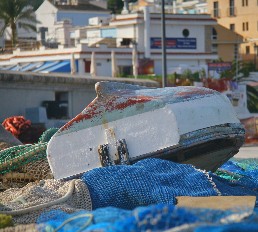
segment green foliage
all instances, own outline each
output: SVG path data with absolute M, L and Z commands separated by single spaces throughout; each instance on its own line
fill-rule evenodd
M 43 0 L 30 0 L 29 3 L 33 8 L 35 11 L 39 8 L 39 6 L 45 1 Z
M 112 14 L 120 14 L 123 8 L 124 4 L 122 0 L 107 0 L 107 7 L 110 11 L 111 9 Z M 137 0 L 130 0 L 132 1 L 128 1 L 131 2 L 137 2 Z
M 17 41 L 17 25 L 19 22 L 19 26 L 24 29 L 28 31 L 29 30 L 36 31 L 36 23 L 37 21 L 35 17 L 33 8 L 29 6 L 31 0 L 1 0 L 0 3 L 0 19 L 4 20 L 4 24 L 3 26 L 0 30 L 0 36 L 2 36 L 5 31 L 8 27 L 10 27 L 12 32 L 12 44 L 13 48 L 16 45 Z
M 232 64 L 232 68 L 221 73 L 221 78 L 228 78 L 232 79 L 236 77 L 236 73 L 238 72 L 238 74 L 242 74 L 243 77 L 248 77 L 250 73 L 250 72 L 255 71 L 255 64 L 252 62 L 237 61 L 233 61 Z
M 160 75 L 139 75 L 138 74 L 137 79 L 145 79 L 155 81 L 159 83 L 161 87 L 162 85 L 162 76 Z M 168 86 L 175 86 L 176 80 L 176 74 L 170 74 L 168 75 L 167 76 L 167 80 Z M 135 77 L 130 75 L 128 76 L 126 77 L 128 78 L 135 78 Z
M 1 229 L 12 226 L 13 224 L 12 220 L 12 216 L 4 214 L 0 214 L 0 229 Z
M 247 107 L 250 113 L 258 113 L 258 90 L 255 88 L 251 86 L 247 85 Z
M 107 3 L 107 7 L 113 14 L 117 14 L 120 13 L 123 8 L 123 1 L 121 0 L 108 0 Z

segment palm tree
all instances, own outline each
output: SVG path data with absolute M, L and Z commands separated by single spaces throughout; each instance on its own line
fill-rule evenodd
M 16 44 L 17 40 L 17 28 L 18 22 L 20 27 L 26 29 L 24 30 L 30 31 L 28 30 L 36 31 L 36 27 L 35 25 L 37 21 L 35 17 L 33 9 L 29 4 L 30 0 L 0 0 L 0 19 L 2 19 L 4 23 L 4 27 L 0 29 L 0 36 L 2 36 L 7 28 L 11 27 L 11 36 L 12 46 L 13 48 Z

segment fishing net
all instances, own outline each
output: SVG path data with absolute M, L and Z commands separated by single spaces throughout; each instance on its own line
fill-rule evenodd
M 218 188 L 224 196 L 244 196 L 242 195 L 256 196 L 256 208 L 258 205 L 258 193 L 257 188 L 258 190 L 258 159 L 232 159 L 221 166 L 219 170 L 214 174 L 211 173 L 210 175 Z
M 237 165 L 237 162 L 231 163 L 226 163 L 224 167 L 230 166 L 234 165 L 236 170 L 241 170 L 242 174 L 238 174 L 240 179 L 234 178 L 230 180 L 213 173 L 208 173 L 204 171 L 196 169 L 192 165 L 179 164 L 168 161 L 156 159 L 146 159 L 129 166 L 121 165 L 94 169 L 85 173 L 81 178 L 87 185 L 92 199 L 93 211 L 79 211 L 74 214 L 69 214 L 59 210 L 52 211 L 41 214 L 37 222 L 43 226 L 41 231 L 45 231 L 44 228 L 51 228 L 60 231 L 73 231 L 78 229 L 80 231 L 162 231 L 166 230 L 177 231 L 243 231 L 244 226 L 248 225 L 249 231 L 257 231 L 258 225 L 258 207 L 252 212 L 246 208 L 237 208 L 229 210 L 196 209 L 184 208 L 180 208 L 176 206 L 176 196 L 210 196 L 219 195 L 242 196 L 246 195 L 257 196 L 257 178 L 249 178 L 247 181 L 244 173 L 253 168 L 246 163 L 244 169 Z M 236 175 L 233 170 L 231 166 L 231 172 Z M 227 170 L 221 169 L 222 173 Z
M 82 178 L 65 181 L 49 179 L 40 181 L 36 183 L 30 183 L 22 188 L 10 189 L 0 193 L 0 214 L 6 214 L 11 215 L 15 225 L 22 224 L 38 223 L 37 230 L 42 231 L 149 231 L 220 231 L 241 231 L 245 226 L 251 231 L 257 231 L 258 225 L 258 206 L 257 202 L 253 213 L 246 209 L 218 210 L 182 208 L 177 207 L 177 196 L 254 196 L 258 196 L 257 160 L 243 161 L 231 160 L 223 165 L 216 173 L 207 172 L 197 169 L 191 165 L 174 163 L 170 161 L 158 159 L 144 159 L 132 165 L 120 165 L 94 169 L 83 174 Z
M 47 144 L 52 135 L 59 129 L 56 128 L 51 128 L 42 134 L 37 144 L 31 144 L 15 146 L 0 151 L 0 189 L 4 190 L 13 187 L 22 187 L 28 183 L 38 180 L 52 178 L 52 174 L 47 160 L 46 152 Z
M 1 203 L 0 206 L 0 214 L 7 214 L 12 216 L 15 224 L 26 224 L 35 223 L 37 218 L 42 212 L 51 210 L 52 209 L 61 209 L 65 212 L 71 213 L 83 209 L 92 210 L 90 195 L 87 187 L 80 179 L 76 179 L 69 181 L 65 181 L 49 179 L 50 180 L 42 180 L 38 183 L 30 183 L 22 188 L 11 188 L 1 193 L 0 194 Z
M 92 200 L 93 208 L 97 208 L 110 206 L 127 209 L 132 209 L 136 207 L 158 203 L 162 203 L 175 204 L 176 201 L 175 196 L 213 196 L 220 195 L 220 193 L 213 182 L 209 177 L 208 173 L 201 170 L 198 170 L 191 165 L 181 164 L 159 159 L 145 159 L 129 166 L 125 165 L 111 166 L 103 168 L 97 168 L 87 172 L 81 178 L 87 185 L 90 191 Z
M 211 231 L 206 228 L 217 228 L 212 231 L 241 231 L 247 224 L 250 231 L 257 231 L 258 221 L 258 211 L 256 210 L 251 214 L 241 210 L 234 209 L 226 211 L 221 210 L 181 208 L 173 205 L 161 204 L 157 204 L 144 207 L 138 207 L 133 210 L 127 210 L 111 207 L 100 208 L 93 211 L 82 210 L 78 212 L 71 214 L 66 213 L 60 210 L 47 212 L 43 214 L 39 217 L 37 222 L 41 225 L 40 231 L 52 230 L 53 231 L 86 231 L 117 232 L 132 231 L 134 232 L 141 231 Z

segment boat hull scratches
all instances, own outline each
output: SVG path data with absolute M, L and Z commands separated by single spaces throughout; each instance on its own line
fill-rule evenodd
M 206 171 L 210 171 L 214 172 L 224 163 L 238 153 L 240 148 L 244 142 L 244 136 L 245 132 L 240 124 L 223 124 L 225 125 L 216 126 L 199 130 L 193 133 L 189 133 L 182 135 L 180 141 L 178 145 L 143 155 L 133 159 L 130 159 L 130 164 L 135 163 L 140 160 L 146 158 L 160 158 L 174 162 L 186 164 L 190 164 L 200 169 L 205 169 Z

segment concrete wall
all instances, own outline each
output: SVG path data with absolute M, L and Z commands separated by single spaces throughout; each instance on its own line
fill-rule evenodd
M 30 73 L 8 72 L 0 71 L 0 123 L 6 118 L 12 116 L 21 115 L 25 116 L 26 108 L 39 107 L 41 106 L 43 101 L 51 101 L 55 100 L 55 92 L 68 92 L 68 106 L 69 118 L 73 118 L 79 113 L 96 97 L 95 88 L 95 84 L 99 81 L 115 81 L 154 87 L 159 86 L 156 82 L 145 80 L 128 79 L 99 77 L 97 78 L 86 78 L 82 76 L 76 76 L 56 74 L 40 74 Z

